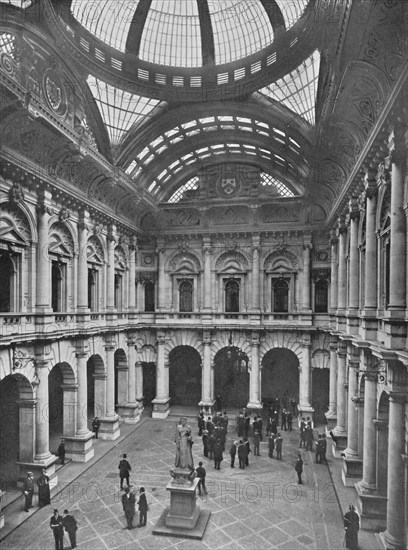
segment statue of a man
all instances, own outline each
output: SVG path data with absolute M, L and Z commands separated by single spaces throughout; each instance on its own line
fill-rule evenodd
M 176 444 L 176 448 L 175 467 L 182 469 L 193 470 L 194 466 L 192 452 L 192 447 L 193 443 L 191 433 L 191 427 L 187 423 L 187 418 L 183 417 L 177 426 L 175 440 Z

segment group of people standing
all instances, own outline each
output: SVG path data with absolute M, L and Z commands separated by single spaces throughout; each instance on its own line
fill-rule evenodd
M 64 517 L 60 516 L 58 509 L 54 509 L 54 512 L 50 520 L 50 527 L 53 532 L 55 543 L 55 550 L 64 550 L 64 528 L 67 533 L 69 537 L 70 541 L 71 549 L 76 548 L 76 534 L 78 527 L 78 523 L 74 516 L 70 514 L 66 508 L 64 511 Z
M 147 525 L 147 515 L 148 507 L 145 488 L 140 486 L 138 499 L 136 499 L 136 495 L 130 490 L 131 485 L 130 482 L 130 475 L 132 468 L 127 458 L 127 454 L 123 454 L 118 466 L 120 482 L 120 489 L 125 491 L 122 497 L 122 506 L 125 514 L 127 525 L 127 529 L 133 529 L 133 522 L 136 511 L 136 505 L 138 506 L 139 514 L 139 523 L 136 527 L 143 527 Z M 125 480 L 126 482 L 126 487 L 123 487 Z

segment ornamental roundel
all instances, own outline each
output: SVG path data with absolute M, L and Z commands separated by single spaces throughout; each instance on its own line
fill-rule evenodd
M 43 80 L 43 86 L 47 102 L 51 109 L 60 116 L 63 116 L 66 112 L 67 107 L 66 96 L 64 86 L 62 80 L 56 72 L 52 70 L 49 70 L 45 72 Z

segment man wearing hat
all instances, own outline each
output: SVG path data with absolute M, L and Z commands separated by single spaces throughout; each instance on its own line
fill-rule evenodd
M 63 522 L 63 518 L 58 514 L 58 509 L 54 509 L 54 513 L 50 520 L 50 526 L 53 532 L 55 541 L 55 550 L 64 550 L 63 546 L 64 533 Z
M 355 510 L 354 506 L 350 504 L 348 512 L 345 513 L 344 517 L 345 539 L 345 544 L 347 549 L 353 550 L 357 550 L 358 546 L 358 533 L 360 526 L 360 520 L 359 516 Z
M 120 478 L 120 489 L 123 490 L 123 482 L 126 478 L 127 486 L 130 487 L 129 480 L 129 479 L 131 468 L 131 467 L 127 459 L 127 455 L 123 453 L 123 456 L 118 466 Z
M 142 527 L 146 526 L 147 522 L 147 516 L 148 506 L 146 497 L 145 488 L 144 487 L 140 487 L 139 492 L 140 493 L 138 501 L 139 517 L 139 523 L 138 527 Z
M 68 509 L 64 509 L 64 516 L 62 522 L 63 526 L 68 534 L 70 540 L 71 548 L 72 549 L 76 548 L 76 532 L 78 528 L 76 520 L 73 515 L 70 515 Z
M 29 512 L 29 508 L 33 507 L 32 506 L 32 500 L 34 492 L 34 482 L 33 475 L 32 471 L 27 473 L 27 478 L 25 479 L 23 489 L 23 493 L 25 497 L 25 501 L 24 510 L 25 512 Z
M 133 521 L 135 513 L 135 505 L 136 501 L 135 496 L 132 492 L 131 494 L 129 487 L 125 487 L 125 492 L 122 496 L 122 505 L 125 515 L 127 523 L 127 529 L 133 529 Z

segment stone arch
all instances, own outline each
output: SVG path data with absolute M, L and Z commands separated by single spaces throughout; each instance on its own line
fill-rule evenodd
M 183 272 L 186 273 L 193 273 L 198 274 L 201 269 L 201 265 L 200 261 L 196 255 L 189 251 L 187 252 L 182 252 L 178 251 L 169 258 L 166 264 L 166 270 L 173 273 Z
M 199 336 L 196 332 L 184 330 L 171 333 L 170 338 L 166 341 L 165 348 L 165 362 L 169 362 L 169 355 L 172 349 L 176 348 L 178 346 L 186 346 L 194 348 L 199 354 L 201 357 L 203 354 L 203 345 L 201 340 Z
M 247 355 L 248 359 L 248 364 L 250 370 L 251 367 L 251 345 L 248 339 L 244 333 L 238 331 L 236 332 L 232 331 L 232 337 L 233 345 L 243 351 Z M 222 333 L 217 333 L 216 338 L 212 343 L 211 350 L 211 361 L 214 365 L 216 355 L 223 349 L 229 346 L 229 335 L 227 331 L 223 331 Z
M 94 234 L 89 236 L 87 243 L 87 259 L 89 263 L 93 263 L 101 265 L 105 262 L 106 252 L 105 247 L 103 241 L 96 235 Z
M 168 356 L 169 374 L 169 394 L 172 405 L 197 406 L 201 398 L 202 372 L 202 359 L 198 351 L 195 347 L 187 345 L 178 345 L 171 349 Z
M 125 352 L 121 347 L 115 351 L 114 356 L 115 378 L 115 384 L 114 393 L 115 405 L 119 406 L 124 405 L 128 402 L 128 377 L 129 369 L 128 365 L 127 356 Z
M 292 272 L 298 269 L 298 260 L 296 256 L 291 252 L 287 250 L 277 250 L 272 252 L 265 258 L 264 263 L 264 270 L 269 273 L 276 273 L 282 271 L 288 272 Z
M 35 428 L 35 404 L 33 388 L 27 377 L 19 373 L 6 375 L 0 382 L 0 401 L 2 405 L 3 412 L 0 416 L 0 463 L 3 481 L 12 482 L 16 481 L 19 475 L 19 470 L 17 462 L 32 462 L 35 452 L 35 442 L 34 438 Z
M 292 397 L 299 403 L 299 394 L 300 362 L 298 357 L 292 350 L 285 347 L 275 347 L 270 349 L 263 355 L 262 360 L 261 399 L 266 404 L 271 403 L 274 398 L 278 397 L 280 402 L 286 399 L 288 403 Z
M 106 395 L 106 367 L 102 357 L 98 354 L 93 354 L 88 358 L 87 365 L 87 377 L 88 419 L 96 416 L 103 417 L 105 413 Z
M 215 259 L 214 263 L 215 271 L 219 273 L 239 273 L 246 272 L 248 269 L 249 262 L 245 255 L 241 251 L 237 250 L 231 250 L 226 252 L 220 253 Z
M 49 426 L 50 448 L 57 448 L 60 436 L 74 436 L 76 431 L 76 394 L 77 390 L 76 379 L 74 372 L 70 364 L 66 362 L 58 362 L 49 370 L 48 381 L 49 407 L 48 406 L 49 420 Z
M 311 382 L 311 404 L 314 409 L 314 421 L 318 423 L 324 422 L 326 412 L 327 412 L 329 404 L 329 389 L 330 375 L 329 371 L 330 363 L 330 352 L 324 349 L 317 349 L 312 353 L 311 360 L 312 373 Z
M 268 351 L 275 348 L 285 348 L 293 352 L 297 357 L 300 365 L 302 364 L 303 356 L 304 352 L 301 343 L 301 336 L 292 333 L 278 332 L 279 333 L 274 333 L 268 338 L 261 342 L 260 349 L 260 360 L 262 365 L 263 358 Z
M 21 227 L 20 231 L 26 234 L 25 240 L 29 245 L 29 242 L 37 242 L 38 238 L 36 221 L 31 211 L 25 203 L 21 201 L 18 204 L 11 202 L 6 198 L 0 200 L 0 211 L 2 212 L 0 228 L 0 239 L 2 235 L 4 219 L 7 214 L 10 216 L 16 217 L 16 224 L 17 228 Z
M 235 339 L 232 337 L 224 346 L 217 346 L 217 350 L 214 355 L 214 360 L 213 364 L 214 372 L 214 380 L 213 397 L 220 396 L 220 401 L 222 408 L 239 409 L 246 407 L 249 401 L 249 375 L 250 347 L 246 341 L 247 346 L 240 348 L 240 338 Z M 240 359 L 243 351 L 245 359 Z
M 55 254 L 56 256 L 69 257 L 73 257 L 75 250 L 75 239 L 68 225 L 57 220 L 53 223 L 50 223 L 49 234 L 49 254 Z

